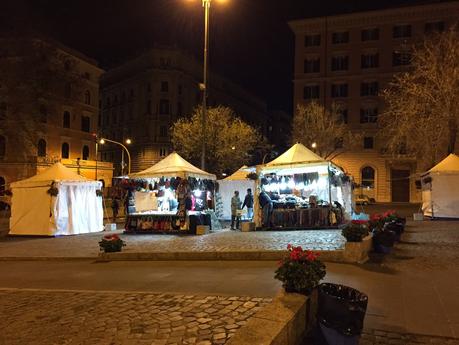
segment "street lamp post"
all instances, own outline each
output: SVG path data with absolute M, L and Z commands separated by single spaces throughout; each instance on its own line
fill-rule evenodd
M 208 52 L 209 30 L 209 15 L 211 0 L 202 0 L 202 4 L 205 12 L 204 17 L 204 49 L 203 72 L 203 80 L 202 89 L 203 93 L 202 106 L 202 119 L 201 117 L 202 124 L 201 163 L 201 169 L 205 171 L 206 149 L 206 141 L 205 136 L 206 132 L 207 110 L 207 75 L 208 71 L 207 67 L 208 61 Z
M 122 152 L 122 176 L 124 173 L 124 151 L 126 151 L 128 159 L 128 175 L 130 174 L 131 168 L 131 159 L 130 154 L 127 148 L 123 143 L 112 140 L 105 138 L 101 138 L 99 141 L 100 144 L 105 144 L 103 143 L 108 142 L 116 144 L 120 146 L 124 149 Z M 130 139 L 126 139 L 126 144 L 130 144 L 132 142 Z

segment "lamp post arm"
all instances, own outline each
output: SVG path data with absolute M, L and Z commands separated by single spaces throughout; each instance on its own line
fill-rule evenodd
M 112 143 L 119 145 L 126 151 L 128 158 L 128 175 L 130 174 L 131 168 L 131 159 L 129 151 L 125 145 L 119 142 L 104 138 L 103 139 L 104 141 Z

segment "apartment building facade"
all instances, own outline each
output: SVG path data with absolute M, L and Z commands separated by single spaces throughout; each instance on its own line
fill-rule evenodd
M 194 108 L 202 103 L 202 93 L 199 88 L 202 78 L 202 64 L 192 56 L 176 48 L 154 48 L 139 57 L 129 61 L 118 67 L 108 71 L 101 77 L 101 93 L 100 136 L 123 143 L 128 138 L 133 141 L 128 147 L 131 157 L 131 171 L 134 172 L 146 169 L 163 158 L 171 152 L 170 128 L 177 119 L 191 114 Z M 208 85 L 208 107 L 223 105 L 231 107 L 241 119 L 257 128 L 266 136 L 269 129 L 267 104 L 229 80 L 210 71 Z M 104 145 L 100 147 L 102 160 L 114 162 L 117 173 L 120 173 L 121 147 L 113 145 Z M 196 147 L 200 150 L 200 143 L 196 142 Z M 123 157 L 126 164 L 127 157 Z
M 358 186 L 356 193 L 364 194 L 383 202 L 416 202 L 420 200 L 420 191 L 416 187 L 416 161 L 402 154 L 395 158 L 384 153 L 384 141 L 377 138 L 378 129 L 377 118 L 384 110 L 384 104 L 379 92 L 386 87 L 395 74 L 409 70 L 411 58 L 411 47 L 432 32 L 444 30 L 456 23 L 459 17 L 459 1 L 453 1 L 428 5 L 405 7 L 292 21 L 289 24 L 295 35 L 294 94 L 294 106 L 315 100 L 329 108 L 335 102 L 341 110 L 340 116 L 354 132 L 362 134 L 360 148 L 349 151 L 344 150 L 334 161 L 352 175 Z
M 12 182 L 32 176 L 59 161 L 88 178 L 101 180 L 110 185 L 113 172 L 111 163 L 96 162 L 96 142 L 93 135 L 97 130 L 99 87 L 99 78 L 103 70 L 98 67 L 97 62 L 59 43 L 45 37 L 0 37 L 1 44 L 0 59 L 0 194 Z

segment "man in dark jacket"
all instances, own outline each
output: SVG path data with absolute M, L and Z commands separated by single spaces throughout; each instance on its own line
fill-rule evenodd
M 262 226 L 265 227 L 270 227 L 271 223 L 271 216 L 273 208 L 273 203 L 271 199 L 268 194 L 264 191 L 262 191 L 259 196 L 259 201 L 261 209 L 262 207 L 263 217 L 263 222 Z
M 253 217 L 253 207 L 254 201 L 252 191 L 249 187 L 249 189 L 247 189 L 247 195 L 245 196 L 243 204 L 241 209 L 244 209 L 242 208 L 247 207 L 247 218 L 251 221 Z

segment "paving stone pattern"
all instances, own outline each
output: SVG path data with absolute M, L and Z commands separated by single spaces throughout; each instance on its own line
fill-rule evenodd
M 126 241 L 127 246 L 123 248 L 123 252 L 131 253 L 142 252 L 197 252 L 252 251 L 270 251 L 285 250 L 288 244 L 299 245 L 305 249 L 316 250 L 338 250 L 344 248 L 345 239 L 341 235 L 341 230 L 280 231 L 266 232 L 245 232 L 225 230 L 201 236 L 188 235 L 184 236 L 176 235 L 145 234 L 137 235 L 121 235 L 122 239 Z M 98 242 L 105 232 L 73 236 L 67 236 L 52 238 L 25 238 L 9 237 L 0 242 L 0 257 L 32 257 L 36 256 L 59 257 L 96 257 L 99 252 Z
M 138 293 L 83 292 L 12 290 L 0 290 L 0 345 L 161 345 L 178 345 L 195 344 L 202 345 L 225 344 L 239 328 L 245 324 L 250 317 L 271 300 L 267 298 L 204 296 Z

